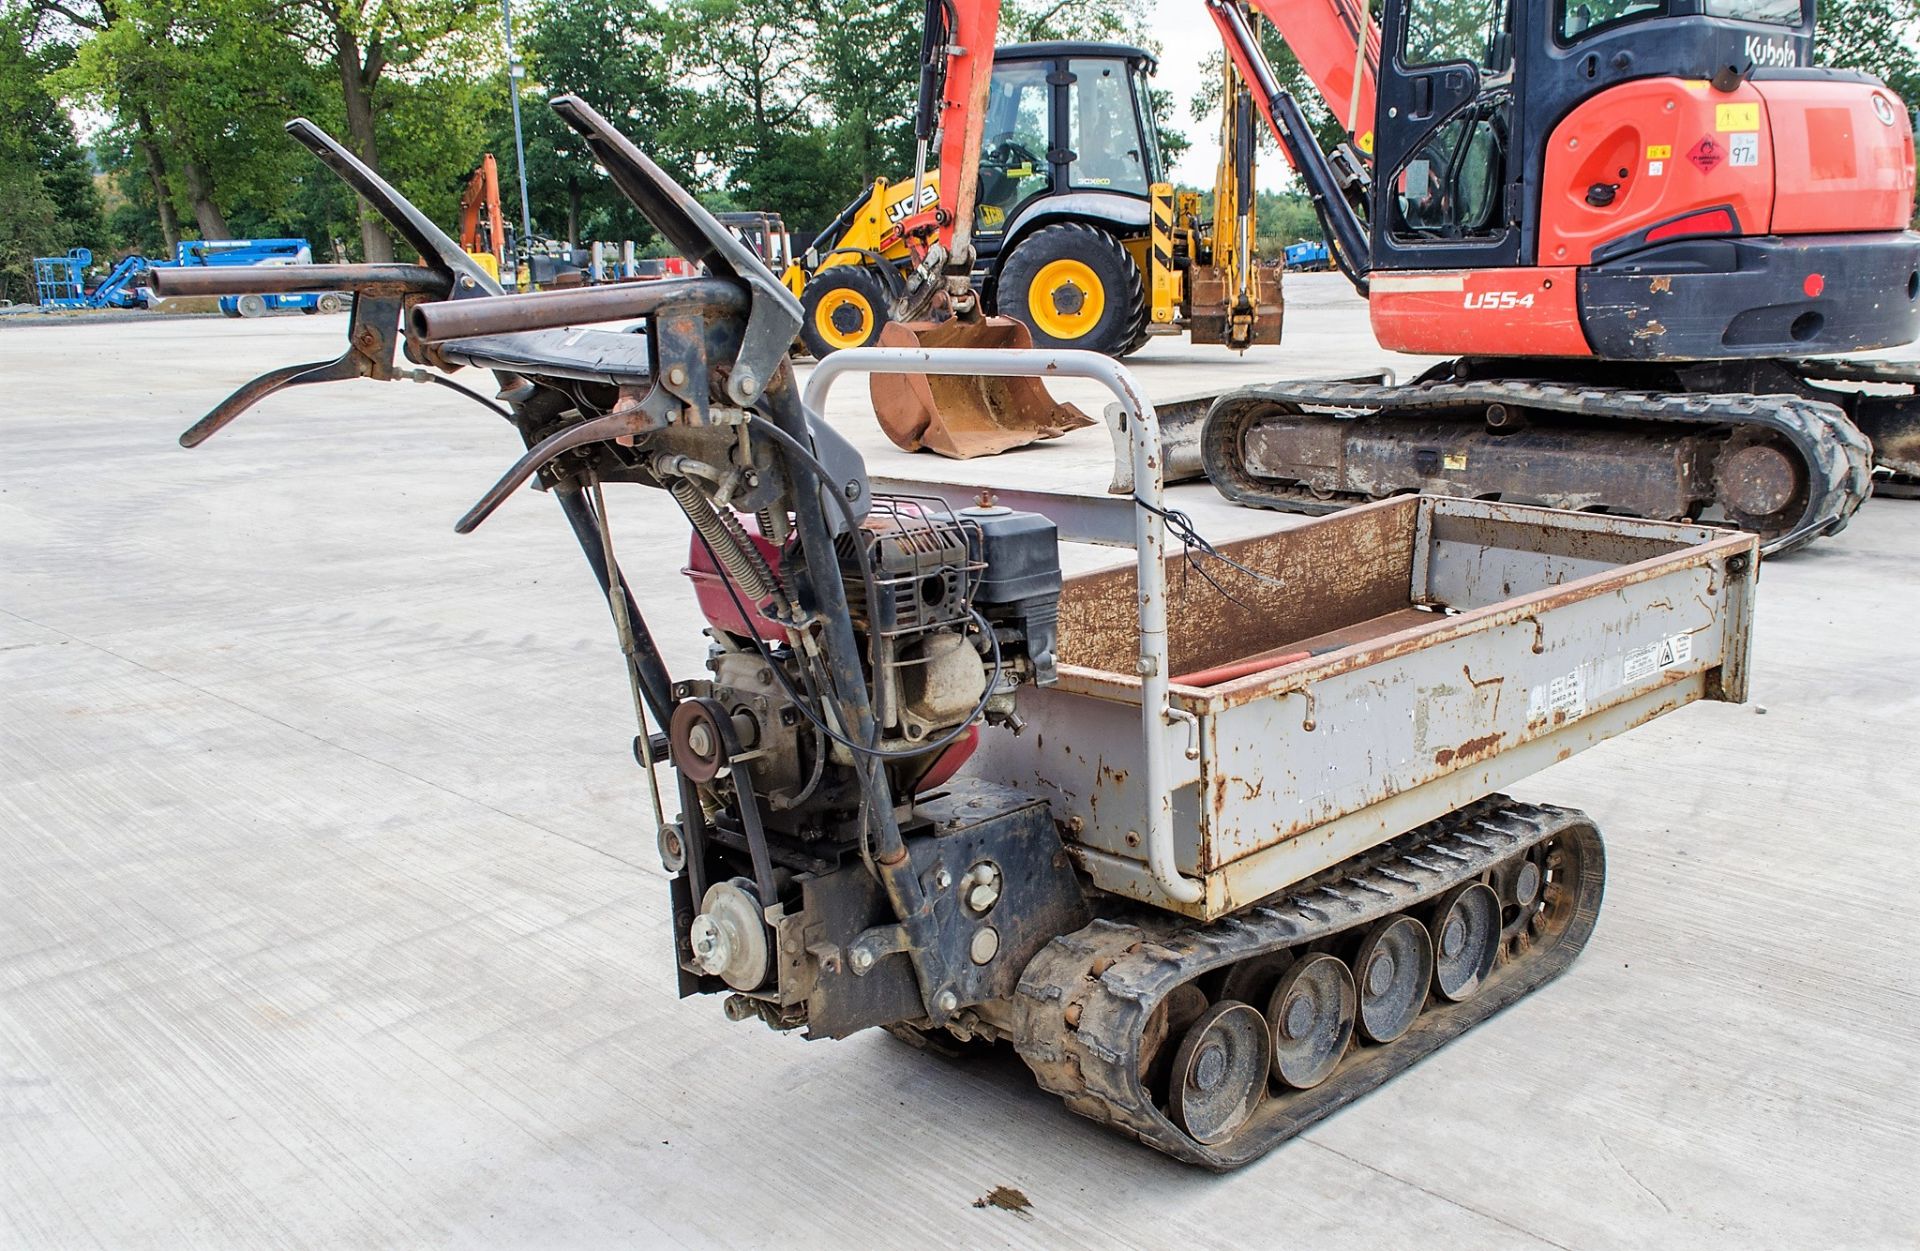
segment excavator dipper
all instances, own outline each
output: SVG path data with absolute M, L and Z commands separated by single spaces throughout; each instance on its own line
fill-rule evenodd
M 916 1041 L 1005 1041 L 1077 1112 L 1182 1160 L 1220 1170 L 1247 1163 L 1565 970 L 1597 922 L 1606 859 L 1597 829 L 1578 811 L 1505 799 L 1499 787 L 1696 699 L 1744 699 L 1757 554 L 1753 536 L 1687 525 L 1409 495 L 1210 550 L 1205 578 L 1169 556 L 1156 415 L 1120 364 L 1092 352 L 857 348 L 833 354 L 801 390 L 788 357 L 802 307 L 749 249 L 584 102 L 563 94 L 551 103 L 625 194 L 704 276 L 512 296 L 417 209 L 310 122 L 289 129 L 390 222 L 424 264 L 166 271 L 162 294 L 327 289 L 355 294 L 347 350 L 335 361 L 278 368 L 236 390 L 181 438 L 194 447 L 276 392 L 334 379 L 411 379 L 451 387 L 503 417 L 526 451 L 455 527 L 469 531 L 529 483 L 556 499 L 607 599 L 639 722 L 632 748 L 650 783 L 681 995 L 723 997 L 728 1017 L 832 1039 L 877 1026 Z M 857 451 L 818 417 L 826 389 L 850 372 L 921 370 L 961 375 L 1078 375 L 1101 381 L 1126 410 L 1134 475 L 1132 560 L 1065 578 L 1054 520 L 990 503 L 955 511 L 929 492 L 877 494 Z M 672 674 L 613 551 L 608 486 L 662 490 L 691 524 L 687 572 L 707 623 L 704 671 Z M 460 368 L 492 374 L 492 398 L 453 380 Z

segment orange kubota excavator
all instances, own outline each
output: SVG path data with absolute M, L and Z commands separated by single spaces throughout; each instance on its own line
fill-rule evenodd
M 1382 0 L 1377 23 L 1356 0 L 1203 0 L 1236 68 L 1319 210 L 1336 264 L 1367 297 L 1377 339 L 1392 350 L 1455 357 L 1406 384 L 1288 383 L 1233 391 L 1211 407 L 1199 440 L 1206 474 L 1230 499 L 1313 513 L 1414 490 L 1664 518 L 1715 518 L 1758 532 L 1771 552 L 1840 530 L 1869 492 L 1874 465 L 1898 482 L 1920 475 L 1919 370 L 1912 365 L 1808 358 L 1906 344 L 1920 334 L 1920 238 L 1907 229 L 1914 205 L 1914 143 L 1906 106 L 1870 75 L 1812 67 L 1813 0 Z M 924 104 L 936 101 L 940 177 L 938 205 L 903 224 L 920 249 L 913 282 L 964 318 L 973 315 L 971 228 L 998 0 L 931 0 Z M 1327 153 L 1261 53 L 1248 10 L 1273 21 L 1348 135 Z

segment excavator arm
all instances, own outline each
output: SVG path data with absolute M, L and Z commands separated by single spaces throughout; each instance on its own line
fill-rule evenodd
M 1375 79 L 1380 59 L 1380 31 L 1361 0 L 1246 0 L 1246 5 L 1274 24 L 1346 134 L 1361 152 L 1372 155 L 1376 93 Z M 1236 42 L 1221 32 L 1231 53 Z M 1208 0 L 1209 10 L 1223 7 L 1218 0 Z
M 971 239 L 978 187 L 980 151 L 1001 7 L 1001 0 L 927 0 L 922 46 L 922 70 L 916 128 L 919 151 L 916 162 L 914 203 L 918 203 L 931 144 L 938 141 L 939 198 L 934 208 L 903 220 L 902 234 L 930 242 L 922 268 L 930 278 L 935 270 L 945 275 L 948 292 L 963 308 L 971 299 L 968 281 L 975 258 Z
M 920 287 L 929 287 L 937 273 L 957 311 L 967 311 L 973 298 L 968 283 L 974 261 L 972 239 L 986 104 L 1002 0 L 927 0 L 916 136 L 920 145 L 915 178 L 916 203 L 931 153 L 937 161 L 939 192 L 935 206 L 902 221 L 902 234 L 921 243 Z M 1254 86 L 1254 102 L 1326 215 L 1353 217 L 1339 186 L 1345 181 L 1333 170 L 1261 52 L 1246 10 L 1252 9 L 1274 24 L 1360 153 L 1372 151 L 1380 32 L 1361 0 L 1202 0 L 1240 77 Z M 1334 226 L 1335 244 L 1345 252 L 1349 274 L 1364 270 L 1364 234 Z

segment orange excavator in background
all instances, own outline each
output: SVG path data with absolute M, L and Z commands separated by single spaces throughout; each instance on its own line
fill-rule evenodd
M 1258 506 L 1317 513 L 1413 490 L 1661 518 L 1716 519 L 1760 533 L 1766 551 L 1781 551 L 1841 529 L 1869 492 L 1875 464 L 1892 479 L 1920 477 L 1920 367 L 1810 357 L 1907 344 L 1920 334 L 1920 237 L 1909 230 L 1915 183 L 1913 136 L 1905 105 L 1870 75 L 1813 67 L 1814 0 L 1382 0 L 1377 23 L 1357 0 L 1202 0 L 1255 104 L 1313 199 L 1337 266 L 1369 300 L 1374 334 L 1389 349 L 1455 357 L 1406 384 L 1284 383 L 1228 393 L 1212 406 L 1198 440 L 1206 474 L 1231 499 Z M 998 0 L 930 0 L 921 104 L 922 154 L 937 137 L 938 203 L 901 223 L 918 258 L 908 283 L 919 308 L 943 304 L 963 325 L 979 318 L 972 236 Z M 1272 21 L 1347 134 L 1331 152 L 1321 150 L 1296 100 L 1280 86 L 1253 33 L 1253 12 Z
M 472 176 L 461 198 L 460 247 L 495 280 L 500 280 L 503 273 L 512 278 L 508 254 L 508 234 L 502 207 L 498 169 L 495 157 L 488 152 Z

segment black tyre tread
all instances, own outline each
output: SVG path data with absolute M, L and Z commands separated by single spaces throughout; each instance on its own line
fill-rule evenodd
M 1084 222 L 1067 222 L 1044 226 L 1018 243 L 1011 258 L 1001 267 L 996 301 L 1002 314 L 1010 315 L 1007 298 L 1007 269 L 1033 257 L 1035 272 L 1048 261 L 1068 257 L 1090 260 L 1097 257 L 1108 261 L 1123 278 L 1127 316 L 1109 333 L 1073 346 L 1121 358 L 1143 346 L 1150 313 L 1143 278 L 1139 269 L 1117 238 L 1107 231 Z M 1041 330 L 1022 317 L 1041 346 L 1068 346 L 1046 344 Z
M 814 316 L 819 300 L 828 290 L 844 288 L 856 289 L 866 297 L 875 314 L 872 340 L 861 346 L 870 346 L 889 319 L 887 312 L 888 302 L 884 282 L 865 265 L 838 265 L 815 274 L 803 288 L 801 299 L 803 313 L 799 339 L 816 360 L 821 360 L 839 349 L 827 343 L 814 330 Z
M 1496 794 L 1346 862 L 1266 902 L 1206 925 L 1148 916 L 1132 923 L 1103 919 L 1055 940 L 1030 963 L 1018 987 L 1023 1029 L 1015 1044 L 1043 1088 L 1062 1096 L 1070 1110 L 1187 1163 L 1222 1172 L 1246 1164 L 1358 1098 L 1564 971 L 1583 948 L 1594 927 L 1604 891 L 1606 852 L 1598 831 L 1584 814 L 1559 807 L 1521 803 Z M 1197 1143 L 1169 1119 L 1141 1079 L 1141 1043 L 1154 1010 L 1174 988 L 1237 962 L 1354 933 L 1387 915 L 1412 913 L 1463 883 L 1549 839 L 1565 839 L 1577 871 L 1576 892 L 1564 927 L 1502 963 L 1472 1000 L 1430 1003 L 1410 1032 L 1392 1044 L 1354 1049 L 1325 1083 L 1270 1099 L 1227 1143 Z

